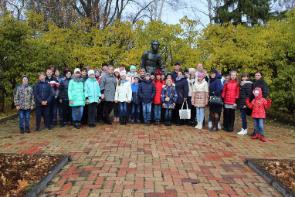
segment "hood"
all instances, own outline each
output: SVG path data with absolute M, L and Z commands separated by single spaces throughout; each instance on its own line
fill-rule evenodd
M 259 92 L 258 96 L 255 96 L 255 98 L 262 98 L 262 89 L 260 87 L 256 87 L 253 91 L 254 96 L 255 95 L 254 92 L 257 91 Z
M 241 81 L 240 85 L 242 86 L 246 84 L 252 84 L 252 82 L 250 81 Z

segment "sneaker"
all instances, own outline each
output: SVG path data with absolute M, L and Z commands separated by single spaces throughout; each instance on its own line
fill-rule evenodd
M 222 129 L 221 124 L 222 123 L 218 122 L 218 130 L 221 130 Z
M 260 134 L 258 134 L 256 133 L 255 135 L 250 138 L 254 139 L 260 139 Z
M 245 130 L 243 128 L 236 134 L 241 135 L 245 135 Z
M 247 133 L 247 129 L 244 129 L 244 135 L 247 135 L 248 131 Z

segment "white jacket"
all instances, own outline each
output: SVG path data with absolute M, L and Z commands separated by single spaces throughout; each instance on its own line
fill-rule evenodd
M 208 93 L 209 92 L 208 88 L 208 84 L 206 80 L 204 79 L 200 82 L 196 79 L 194 84 L 192 88 L 192 92 L 204 92 Z
M 132 93 L 131 84 L 128 80 L 121 81 L 121 83 L 119 86 L 119 81 L 116 88 L 115 97 L 115 101 L 122 102 L 126 102 L 131 101 L 132 97 Z

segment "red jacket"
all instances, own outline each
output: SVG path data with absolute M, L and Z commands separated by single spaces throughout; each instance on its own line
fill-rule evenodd
M 268 109 L 271 105 L 271 101 L 270 99 L 268 100 L 264 98 L 263 99 L 262 93 L 262 89 L 260 88 L 256 88 L 253 90 L 257 90 L 259 91 L 259 95 L 252 100 L 252 102 L 250 102 L 248 98 L 246 101 L 246 104 L 248 108 L 252 109 L 252 114 L 250 115 L 254 118 L 266 118 L 266 109 Z
M 153 100 L 153 103 L 157 105 L 161 104 L 161 95 L 164 83 L 160 80 L 156 80 L 155 79 L 154 84 L 156 91 L 155 96 Z
M 236 104 L 236 101 L 239 97 L 240 90 L 239 83 L 235 80 L 229 80 L 224 86 L 222 93 L 222 98 L 224 99 L 224 103 L 226 104 L 230 104 L 231 105 Z

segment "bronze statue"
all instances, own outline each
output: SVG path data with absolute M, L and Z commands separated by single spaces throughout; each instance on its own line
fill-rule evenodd
M 160 44 L 158 41 L 152 41 L 151 44 L 151 50 L 149 51 L 144 52 L 141 59 L 141 68 L 144 68 L 147 73 L 153 74 L 156 72 L 160 72 L 158 71 L 164 72 L 164 69 L 162 65 L 162 58 L 160 54 L 158 53 Z

